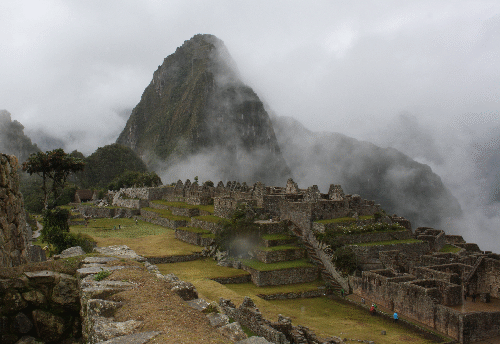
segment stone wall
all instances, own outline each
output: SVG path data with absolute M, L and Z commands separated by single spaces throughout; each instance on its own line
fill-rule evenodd
M 274 250 L 265 251 L 267 250 L 256 250 L 255 253 L 257 259 L 262 262 L 267 263 L 271 263 L 301 259 L 305 257 L 305 250 L 298 248 L 296 249 Z
M 7 267 L 16 266 L 28 262 L 27 253 L 30 238 L 26 224 L 26 217 L 23 198 L 19 190 L 19 176 L 17 171 L 19 167 L 17 157 L 0 154 L 0 266 Z
M 285 335 L 281 332 L 271 327 L 269 321 L 266 321 L 251 299 L 245 297 L 244 301 L 238 308 L 229 300 L 220 299 L 219 305 L 225 314 L 236 321 L 250 329 L 254 333 L 265 338 L 273 343 L 280 344 L 285 344 L 289 343 Z
M 83 215 L 81 216 L 99 218 L 111 218 L 115 217 L 126 218 L 130 218 L 134 216 L 140 215 L 140 209 L 122 208 L 100 207 L 94 207 L 86 205 L 78 205 L 77 207 L 78 211 Z
M 386 251 L 394 251 L 396 250 L 404 252 L 407 255 L 421 256 L 429 252 L 429 246 L 428 242 L 424 242 L 418 243 L 405 243 L 385 245 L 364 246 L 360 246 L 352 245 L 350 247 L 354 252 L 358 258 L 361 262 L 366 261 L 370 261 L 379 258 L 379 252 Z
M 412 232 L 408 230 L 401 230 L 403 231 L 380 232 L 366 233 L 362 234 L 348 235 L 341 235 L 336 237 L 339 242 L 345 245 L 363 243 L 382 241 L 405 240 L 413 238 Z
M 252 281 L 255 285 L 259 286 L 282 285 L 286 284 L 303 283 L 311 282 L 315 280 L 319 277 L 319 270 L 315 267 L 306 267 L 285 269 L 281 270 L 265 271 L 261 271 L 242 265 L 242 269 L 250 273 Z
M 500 261 L 495 259 L 488 258 L 484 258 L 482 263 L 480 267 L 477 272 L 477 285 L 476 290 L 480 293 L 490 293 L 491 297 L 500 298 Z
M 435 266 L 417 267 L 413 269 L 412 274 L 414 275 L 419 279 L 436 279 L 450 283 L 457 284 L 461 284 L 464 278 L 468 272 L 472 269 L 471 266 L 463 264 L 456 263 L 454 264 L 447 264 Z
M 460 305 L 462 301 L 462 287 L 458 285 L 435 279 L 417 279 L 411 275 L 398 275 L 389 270 L 379 270 L 377 271 L 363 272 L 362 278 L 352 277 L 350 281 L 356 294 L 371 300 L 375 300 L 379 304 L 410 318 L 416 320 L 449 336 L 456 339 L 461 343 L 465 343 L 500 335 L 499 317 L 500 312 L 485 312 L 463 313 L 449 307 Z M 454 269 L 459 271 L 461 267 L 457 265 Z
M 143 218 L 145 221 L 173 229 L 175 229 L 179 227 L 184 227 L 188 226 L 189 221 L 183 220 L 171 220 L 167 218 L 161 217 L 160 217 L 158 213 L 151 211 L 145 210 L 144 208 L 140 210 L 140 214 Z
M 40 271 L 38 272 L 25 272 L 21 277 L 9 279 L 0 280 L 0 343 L 14 343 L 23 336 L 28 335 L 39 338 L 47 342 L 59 342 L 61 338 L 80 337 L 81 327 L 79 315 L 79 297 L 78 282 L 76 278 L 66 274 L 49 271 Z
M 193 227 L 201 228 L 205 230 L 207 230 L 215 234 L 216 233 L 221 231 L 223 227 L 221 223 L 208 221 L 201 220 L 194 217 L 194 218 L 191 219 L 191 223 L 190 226 Z
M 123 207 L 126 208 L 139 209 L 143 207 L 147 207 L 149 205 L 149 201 L 141 199 L 135 199 L 119 198 L 119 197 L 113 199 L 113 206 Z

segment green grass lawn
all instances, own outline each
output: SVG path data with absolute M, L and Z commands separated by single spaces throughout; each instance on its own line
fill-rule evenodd
M 177 221 L 186 221 L 190 222 L 192 218 L 185 216 L 183 216 L 173 215 L 170 209 L 157 209 L 148 207 L 144 207 L 143 210 L 149 211 L 157 213 L 161 217 L 166 218 L 170 220 Z
M 320 281 L 293 285 L 257 287 L 253 283 L 233 284 L 223 285 L 209 279 L 216 277 L 224 277 L 237 276 L 245 271 L 231 268 L 219 267 L 211 258 L 189 262 L 166 264 L 157 264 L 163 274 L 173 273 L 183 280 L 190 281 L 195 285 L 200 296 L 206 300 L 218 302 L 219 298 L 231 299 L 236 306 L 240 305 L 245 296 L 250 296 L 266 319 L 273 321 L 277 320 L 278 314 L 282 314 L 292 319 L 293 325 L 301 325 L 309 327 L 320 337 L 339 336 L 343 338 L 354 338 L 362 340 L 371 340 L 378 344 L 410 343 L 415 344 L 429 344 L 433 342 L 416 333 L 383 318 L 370 316 L 368 311 L 354 307 L 343 300 L 331 299 L 325 297 L 317 298 L 276 301 L 267 301 L 259 298 L 256 294 L 268 294 L 293 292 L 313 290 L 324 284 Z M 381 335 L 382 330 L 386 331 L 387 335 Z
M 385 245 L 402 244 L 406 244 L 419 243 L 423 242 L 422 240 L 414 239 L 406 239 L 404 240 L 396 240 L 384 241 L 380 241 L 364 243 L 354 244 L 356 246 L 380 246 Z
M 94 238 L 99 246 L 122 245 L 127 245 L 139 254 L 147 257 L 177 255 L 187 255 L 196 252 L 201 252 L 203 248 L 183 242 L 175 238 L 175 231 L 168 228 L 143 221 L 139 221 L 136 223 L 134 219 L 121 218 L 117 219 L 103 219 L 90 220 L 87 227 L 81 225 L 71 226 L 70 231 L 77 233 L 84 233 L 89 235 Z
M 208 222 L 218 223 L 222 223 L 226 220 L 225 219 L 212 215 L 206 215 L 202 216 L 198 216 L 194 217 L 196 219 Z
M 453 253 L 460 252 L 461 250 L 461 248 L 451 245 L 447 244 L 443 246 L 443 248 L 438 252 L 447 253 Z
M 287 234 L 266 234 L 261 236 L 261 238 L 264 240 L 285 240 L 294 239 L 296 238 L 292 236 Z

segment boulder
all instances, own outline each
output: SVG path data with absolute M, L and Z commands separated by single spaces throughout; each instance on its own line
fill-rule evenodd
M 33 327 L 33 323 L 24 313 L 20 312 L 16 314 L 16 315 L 13 319 L 11 326 L 11 328 L 12 332 L 24 334 L 28 333 Z
M 35 306 L 39 306 L 45 303 L 46 299 L 45 295 L 41 292 L 37 290 L 31 290 L 22 294 L 22 296 L 26 301 Z
M 158 331 L 151 331 L 149 332 L 142 332 L 118 337 L 105 341 L 98 343 L 99 344 L 142 344 L 147 342 L 158 335 L 162 333 Z
M 64 250 L 58 255 L 54 255 L 53 258 L 56 259 L 60 259 L 67 258 L 84 255 L 86 254 L 80 246 L 76 246 Z
M 218 331 L 225 337 L 234 342 L 240 341 L 246 339 L 247 337 L 243 330 L 238 322 L 234 322 L 229 324 L 228 324 L 218 328 Z
M 270 342 L 263 337 L 253 336 L 248 338 L 247 339 L 241 340 L 235 343 L 236 344 L 272 344 L 272 342 Z
M 93 320 L 93 330 L 90 337 L 87 340 L 91 343 L 97 343 L 111 339 L 115 337 L 121 336 L 128 335 L 134 332 L 142 323 L 141 321 L 131 320 L 126 321 L 122 322 L 116 322 L 109 318 L 103 317 L 95 317 Z
M 211 314 L 207 314 L 207 317 L 210 322 L 210 325 L 217 328 L 229 324 L 229 318 L 226 314 L 216 313 L 209 313 Z
M 199 298 L 188 301 L 187 302 L 187 303 L 190 307 L 199 311 L 202 311 L 206 309 L 210 304 L 205 300 L 200 298 Z
M 45 341 L 50 342 L 54 342 L 58 341 L 61 337 L 65 330 L 65 324 L 64 319 L 59 316 L 53 314 L 42 310 L 37 309 L 32 312 L 33 319 L 38 337 Z
M 52 301 L 61 305 L 67 306 L 70 305 L 74 305 L 79 303 L 79 296 L 78 283 L 77 279 L 69 275 L 60 273 L 59 275 L 59 279 L 58 283 L 54 287 L 52 293 Z
M 188 301 L 193 300 L 198 298 L 198 294 L 196 289 L 194 285 L 192 283 L 183 281 L 177 281 L 179 282 L 175 282 L 173 287 L 172 287 L 171 291 L 174 292 L 180 296 L 184 301 Z

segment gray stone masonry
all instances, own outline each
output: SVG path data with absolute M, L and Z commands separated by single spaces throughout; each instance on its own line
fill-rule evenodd
M 3 154 L 0 153 L 0 267 L 8 267 L 20 265 L 28 262 L 29 233 L 26 224 L 26 217 L 22 195 L 19 190 L 19 177 L 17 171 L 19 167 L 17 157 Z

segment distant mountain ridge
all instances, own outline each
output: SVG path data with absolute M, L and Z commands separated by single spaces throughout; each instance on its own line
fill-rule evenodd
M 254 91 L 240 80 L 237 69 L 222 41 L 211 35 L 196 35 L 167 57 L 154 73 L 152 81 L 147 87 L 116 142 L 128 146 L 138 153 L 148 166 L 157 169 L 164 165 L 174 165 L 199 154 L 211 157 L 209 164 L 213 174 L 224 180 L 240 179 L 249 182 L 261 181 L 270 184 L 282 184 L 292 175 L 281 154 L 270 119 L 261 101 Z
M 295 180 L 300 185 L 305 186 L 316 184 L 325 191 L 332 182 L 340 184 L 347 193 L 360 195 L 364 198 L 375 200 L 387 211 L 408 218 L 414 226 L 439 226 L 442 221 L 460 216 L 462 212 L 459 202 L 443 184 L 440 177 L 432 171 L 429 166 L 417 162 L 394 148 L 382 148 L 368 142 L 359 141 L 339 133 L 310 131 L 293 118 L 272 116 L 272 121 L 284 157 L 291 169 Z
M 11 155 L 15 155 L 18 159 L 20 163 L 26 161 L 30 154 L 40 151 L 36 144 L 33 144 L 31 140 L 24 132 L 24 126 L 16 120 L 12 121 L 11 114 L 5 110 L 0 110 L 0 152 Z

